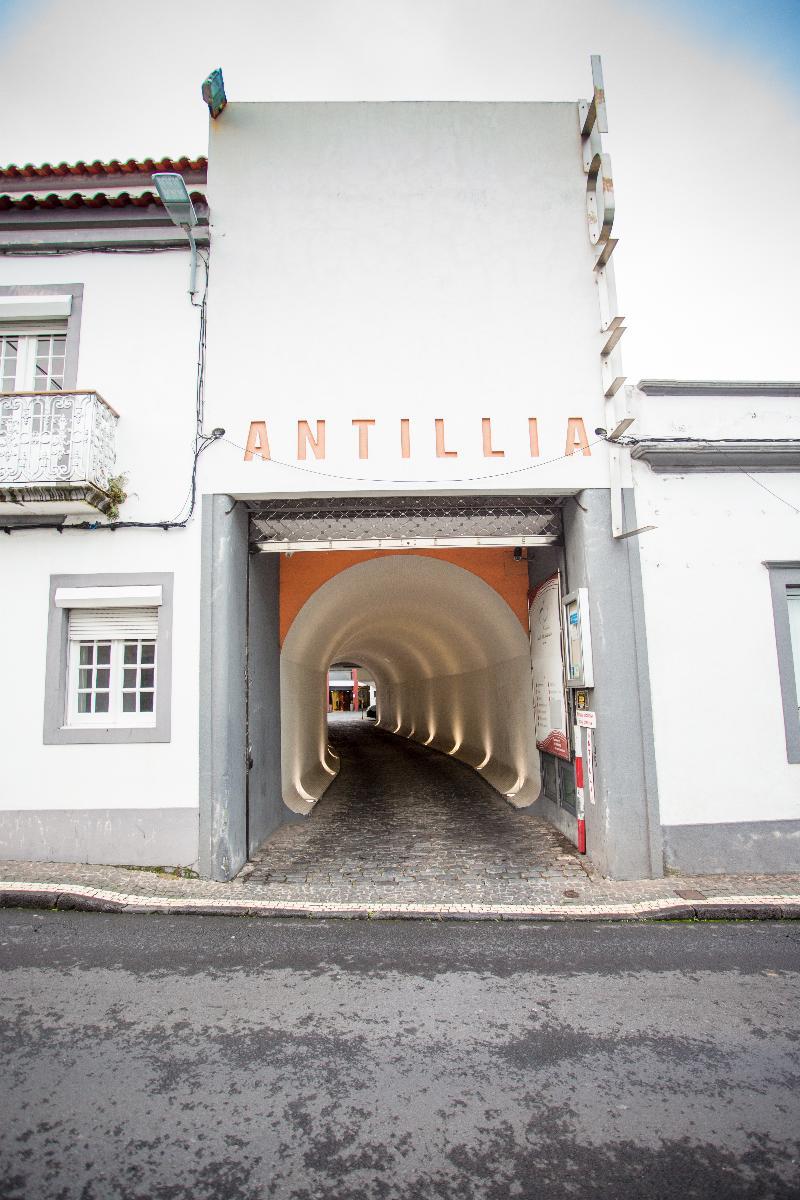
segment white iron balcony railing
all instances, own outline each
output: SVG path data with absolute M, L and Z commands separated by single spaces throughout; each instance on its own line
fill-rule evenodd
M 118 415 L 96 391 L 0 393 L 0 506 L 8 512 L 8 505 L 23 506 L 29 512 L 108 510 L 114 505 L 108 489 L 115 461 L 115 432 Z

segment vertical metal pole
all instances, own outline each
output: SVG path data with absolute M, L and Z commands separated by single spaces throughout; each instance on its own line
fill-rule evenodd
M 189 294 L 192 298 L 197 290 L 197 247 L 195 239 L 190 226 L 183 226 L 189 238 L 191 249 L 190 272 Z

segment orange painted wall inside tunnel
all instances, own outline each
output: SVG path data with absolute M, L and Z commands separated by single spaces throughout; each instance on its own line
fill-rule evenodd
M 280 555 L 280 640 L 281 646 L 297 614 L 308 599 L 320 586 L 342 571 L 356 564 L 380 557 L 410 554 L 436 558 L 467 570 L 480 577 L 506 601 L 527 633 L 528 625 L 527 593 L 528 589 L 527 562 L 514 560 L 512 547 L 487 548 L 296 552 L 290 556 Z

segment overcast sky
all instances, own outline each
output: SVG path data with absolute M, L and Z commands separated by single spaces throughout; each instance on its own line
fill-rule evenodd
M 620 243 L 615 255 L 620 301 L 629 329 L 621 348 L 628 377 L 800 379 L 800 304 L 797 299 L 800 175 L 800 83 L 792 72 L 800 60 L 800 0 L 446 0 L 195 0 L 191 3 L 162 0 L 0 0 L 1 163 L 205 154 L 208 115 L 199 95 L 200 83 L 213 67 L 222 66 L 230 100 L 352 99 L 565 100 L 590 94 L 590 53 L 603 55 L 610 131 L 604 142 L 613 159 Z

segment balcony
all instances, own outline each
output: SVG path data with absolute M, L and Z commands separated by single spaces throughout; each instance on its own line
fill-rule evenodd
M 108 488 L 115 461 L 115 432 L 118 415 L 96 391 L 70 392 L 0 392 L 0 512 L 34 515 L 108 512 L 114 506 Z

